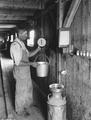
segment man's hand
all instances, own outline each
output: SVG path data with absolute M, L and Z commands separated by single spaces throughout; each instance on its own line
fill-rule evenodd
M 42 48 L 38 46 L 34 51 L 30 52 L 29 53 L 29 57 L 32 57 L 38 53 L 41 49 Z
M 34 62 L 30 63 L 30 65 L 36 68 L 37 66 L 37 62 Z
M 41 47 L 39 45 L 37 49 L 38 49 L 39 52 L 41 49 Z

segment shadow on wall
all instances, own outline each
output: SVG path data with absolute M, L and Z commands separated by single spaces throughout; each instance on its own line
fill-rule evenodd
M 34 96 L 35 104 L 37 104 L 37 105 L 41 110 L 46 119 L 47 119 L 47 100 L 48 90 L 47 86 L 48 86 L 46 82 L 47 82 L 48 78 L 47 77 L 43 77 L 43 78 L 37 76 L 36 69 L 31 66 L 31 73 L 33 82 L 34 90 Z

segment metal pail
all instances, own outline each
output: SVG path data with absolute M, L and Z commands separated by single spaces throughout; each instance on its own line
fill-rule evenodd
M 48 76 L 49 66 L 50 62 L 48 57 L 45 55 L 42 60 L 38 59 L 42 57 L 42 55 L 38 55 L 35 59 L 34 62 L 38 63 L 37 64 L 36 69 L 36 73 L 38 77 L 47 77 Z
M 37 69 L 36 67 L 37 71 L 36 69 L 37 75 L 39 77 L 46 77 L 48 75 L 48 71 L 49 63 L 48 62 L 40 61 L 41 62 L 37 62 Z

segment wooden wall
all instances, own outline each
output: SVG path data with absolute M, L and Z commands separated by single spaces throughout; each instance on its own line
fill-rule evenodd
M 65 83 L 66 90 L 67 102 L 67 119 L 70 120 L 91 120 L 91 60 L 86 57 L 77 56 L 75 55 L 71 56 L 68 54 L 64 57 L 63 55 L 63 61 L 64 65 L 63 67 L 67 70 L 67 74 L 63 82 Z M 82 0 L 78 10 L 76 14 L 72 24 L 70 28 L 71 32 L 71 42 L 74 46 L 80 50 L 89 50 L 91 53 L 91 0 Z

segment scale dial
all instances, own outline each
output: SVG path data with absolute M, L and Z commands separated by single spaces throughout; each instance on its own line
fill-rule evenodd
M 43 38 L 39 38 L 37 42 L 40 47 L 44 47 L 46 44 L 46 40 Z

